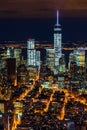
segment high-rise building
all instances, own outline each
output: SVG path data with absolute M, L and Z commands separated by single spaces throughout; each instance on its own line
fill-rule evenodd
M 65 55 L 63 53 L 62 56 L 59 60 L 59 63 L 58 72 L 63 73 L 66 71 L 66 67 L 65 60 Z
M 29 38 L 27 42 L 27 49 L 35 49 L 35 40 L 30 38 Z
M 73 52 L 72 51 L 69 55 L 69 59 L 68 68 L 70 69 L 72 62 L 75 62 L 75 56 Z
M 27 69 L 28 74 L 29 78 L 29 80 L 34 80 L 36 77 L 38 73 L 37 66 L 28 66 Z
M 41 64 L 40 59 L 41 59 L 40 55 L 40 51 L 35 49 L 35 40 L 33 39 L 28 39 L 27 44 L 27 66 L 37 66 L 39 71 L 40 69 L 40 62 Z
M 33 39 L 28 39 L 27 44 L 27 66 L 36 66 L 36 55 L 35 44 L 35 40 Z
M 25 85 L 29 79 L 29 78 L 26 66 L 23 64 L 22 64 L 18 66 L 17 71 L 17 84 L 19 88 L 21 85 Z
M 70 53 L 69 58 L 69 68 L 70 70 L 70 66 L 71 62 L 76 62 L 76 63 L 78 67 L 82 66 L 80 67 L 85 67 L 85 60 L 86 62 L 85 57 L 85 52 L 84 48 L 78 48 L 74 50 L 72 50 L 74 51 Z
M 16 66 L 17 68 L 20 64 L 21 60 L 21 48 L 15 48 L 14 51 L 14 58 L 16 58 Z
M 7 58 L 11 58 L 11 52 L 10 48 L 7 48 Z
M 40 70 L 41 60 L 40 51 L 36 51 L 36 63 L 38 70 L 39 72 Z
M 7 58 L 6 63 L 7 61 L 7 75 L 8 81 L 12 81 L 10 82 L 15 86 L 16 86 L 15 82 L 16 84 L 16 59 L 14 58 Z
M 75 50 L 74 49 L 74 53 L 76 60 L 77 66 L 80 66 L 85 67 L 85 52 L 84 48 L 79 48 Z
M 54 51 L 55 55 L 54 64 L 55 64 L 54 73 L 57 74 L 58 72 L 57 71 L 59 63 L 59 60 L 62 54 L 62 47 L 61 49 L 62 40 L 61 27 L 61 25 L 59 23 L 59 13 L 57 10 L 57 23 L 55 24 L 54 31 Z
M 47 67 L 51 69 L 53 72 L 54 68 L 54 49 L 51 49 L 47 48 L 46 51 L 46 63 Z

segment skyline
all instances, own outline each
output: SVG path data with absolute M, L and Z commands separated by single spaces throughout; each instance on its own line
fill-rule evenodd
M 3 127 L 7 128 L 8 125 L 11 130 L 18 130 L 27 129 L 31 128 L 37 130 L 41 129 L 41 130 L 45 129 L 66 130 L 68 123 L 73 122 L 74 124 L 73 130 L 79 130 L 79 129 L 83 130 L 83 126 L 87 127 L 87 99 L 86 101 L 87 93 L 87 70 L 86 66 L 87 62 L 86 53 L 85 47 L 75 48 L 73 46 L 71 51 L 66 47 L 61 49 L 61 30 L 60 26 L 56 25 L 54 29 L 54 47 L 50 48 L 50 46 L 44 45 L 41 49 L 41 45 L 36 47 L 34 39 L 29 39 L 25 45 L 26 46 L 20 46 L 23 44 L 16 44 L 9 46 L 1 46 L 0 61 L 0 78 L 1 78 L 0 82 L 1 86 L 0 85 L 1 94 L 0 98 L 2 102 L 1 103 L 1 115 L 0 119 L 4 119 Z M 5 113 L 7 115 L 8 112 L 9 119 L 5 117 Z M 62 51 L 65 50 L 65 53 Z M 26 54 L 26 59 L 25 57 Z M 7 123 L 8 120 L 8 124 Z
M 49 18 L 51 17 L 27 18 L 0 18 L 0 40 L 5 42 L 1 42 L 0 49 L 0 86 L 1 114 L 0 119 L 3 129 L 18 130 L 26 129 L 41 130 L 45 129 L 52 130 L 67 130 L 71 128 L 74 130 L 83 130 L 83 128 L 87 129 L 87 57 L 86 59 L 87 53 L 87 46 L 86 48 L 87 43 L 83 45 L 78 42 L 78 47 L 76 43 L 78 41 L 83 41 L 80 43 L 85 43 L 87 40 L 87 18 L 77 17 L 79 18 L 73 17 L 62 17 L 61 12 L 56 10 L 55 13 L 55 17 Z M 70 44 L 62 44 L 67 41 Z M 42 42 L 40 42 L 44 40 L 48 42 Z M 71 44 L 69 41 L 75 42 Z M 25 42 L 19 42 L 20 40 Z M 38 42 L 40 44 L 34 44 Z M 48 43 L 50 44 L 44 44 Z
M 25 129 L 40 130 L 71 130 L 69 129 L 78 130 L 87 130 L 87 0 L 37 0 L 1 0 L 0 3 L 0 129 L 11 130 L 21 130 Z

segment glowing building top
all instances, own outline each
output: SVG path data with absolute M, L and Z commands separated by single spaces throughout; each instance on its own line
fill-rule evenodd
M 57 67 L 59 64 L 59 59 L 62 55 L 62 46 L 61 48 L 62 40 L 61 27 L 61 25 L 59 23 L 59 12 L 57 9 L 57 21 L 54 28 L 54 46 L 55 60 L 55 66 Z
M 27 48 L 30 49 L 35 49 L 35 40 L 30 38 L 27 40 Z
M 57 9 L 57 25 L 59 25 L 59 11 Z

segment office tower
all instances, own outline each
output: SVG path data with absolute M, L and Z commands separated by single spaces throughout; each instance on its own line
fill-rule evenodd
M 70 64 L 70 68 L 71 72 L 76 73 L 78 69 L 77 63 L 74 61 L 73 60 Z
M 36 55 L 35 44 L 35 40 L 33 39 L 28 39 L 27 44 L 27 66 L 36 66 Z
M 16 58 L 16 66 L 17 68 L 20 64 L 21 60 L 21 48 L 14 48 L 14 58 Z
M 63 53 L 62 56 L 59 60 L 59 63 L 58 72 L 63 73 L 66 71 L 66 67 L 65 60 L 65 55 Z
M 36 77 L 38 73 L 37 67 L 35 66 L 28 66 L 27 68 L 29 79 L 30 80 L 34 80 Z
M 85 52 L 84 48 L 79 48 L 75 49 L 73 53 L 74 53 L 77 65 L 78 66 L 86 67 L 85 66 Z
M 23 64 L 22 64 L 18 66 L 17 71 L 17 82 L 18 86 L 25 85 L 29 79 L 26 66 Z
M 61 25 L 59 23 L 59 13 L 57 10 L 57 22 L 54 28 L 54 51 L 55 55 L 54 64 L 55 66 L 54 70 L 54 74 L 57 74 L 58 72 L 58 71 L 57 68 L 58 70 L 59 60 L 62 54 L 62 47 L 61 49 L 62 40 L 61 27 Z
M 29 38 L 27 42 L 27 49 L 35 49 L 35 40 L 30 38 Z
M 7 58 L 11 58 L 11 52 L 10 48 L 7 48 Z
M 16 83 L 16 59 L 14 58 L 7 58 L 6 63 L 7 61 L 7 74 L 8 82 L 10 82 L 15 86 L 16 86 L 15 81 Z
M 5 49 L 0 49 L 0 56 L 1 54 L 0 59 L 0 69 L 5 68 L 6 68 L 6 58 L 11 58 L 11 49 L 9 48 Z
M 40 51 L 36 51 L 36 65 L 38 69 L 39 72 L 40 70 L 41 62 Z
M 46 63 L 47 67 L 51 69 L 53 72 L 54 68 L 54 49 L 48 49 L 47 47 L 46 52 Z
M 69 69 L 70 67 L 70 63 L 72 62 L 76 62 L 77 66 L 80 66 L 85 67 L 85 52 L 84 48 L 78 48 L 74 50 L 72 51 L 74 52 L 70 53 L 69 58 Z
M 68 67 L 70 71 L 70 67 L 72 63 L 76 61 L 75 58 L 75 56 L 73 52 L 72 51 L 69 55 L 69 60 Z

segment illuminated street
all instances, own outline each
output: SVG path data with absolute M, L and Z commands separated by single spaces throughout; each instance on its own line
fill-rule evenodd
M 11 125 L 12 123 L 11 130 L 15 130 L 17 126 L 17 125 L 21 124 L 21 117 L 15 116 L 21 114 L 22 115 L 22 109 L 23 109 L 20 105 L 19 107 L 19 111 L 17 108 L 17 111 L 15 107 L 14 112 L 14 114 L 13 119 Z M 19 102 L 23 100 L 24 98 L 25 97 L 26 97 L 28 93 L 32 90 L 34 86 L 36 81 L 38 80 L 39 76 L 38 74 L 35 80 L 34 80 L 32 85 L 29 85 L 28 89 L 26 89 L 24 93 L 21 94 L 19 98 L 15 99 L 13 102 L 19 101 Z M 21 110 L 21 113 L 20 112 Z
M 57 91 L 61 93 L 62 92 L 64 92 L 65 96 L 65 98 L 60 100 L 63 100 L 63 104 L 58 115 L 57 116 L 58 120 L 64 120 L 66 113 L 66 106 L 68 102 L 69 102 L 72 98 L 74 102 L 77 101 L 75 102 L 79 102 L 84 105 L 84 109 L 86 113 L 87 111 L 87 100 L 84 98 L 80 99 L 79 96 L 79 94 L 75 96 L 75 94 L 73 93 L 71 93 L 67 90 L 69 89 L 56 89 L 58 88 L 54 89 L 54 88 L 52 89 L 46 89 L 47 91 L 51 91 L 51 93 L 49 99 L 41 99 L 40 102 L 44 103 L 46 105 L 44 109 L 43 107 L 40 111 L 40 107 L 39 109 L 35 108 L 34 110 L 34 114 L 39 113 L 42 115 L 44 115 L 45 112 L 46 114 L 49 110 L 49 107 L 51 103 L 52 102 L 54 101 L 54 97 L 53 97 L 55 93 L 56 91 L 57 93 Z M 14 113 L 13 121 L 12 130 L 16 130 L 17 126 L 18 125 L 22 125 L 20 124 L 24 122 L 21 122 L 21 118 L 23 114 L 23 106 L 20 114 L 22 115 L 19 117 L 17 117 L 16 114 L 19 114 L 20 108 L 18 112 L 15 108 Z M 33 85 L 29 86 L 29 87 L 22 95 L 21 94 L 19 98 L 16 99 L 20 102 L 24 99 L 24 98 L 28 96 L 29 92 L 33 90 L 34 88 L 35 82 L 34 80 Z M 42 92 L 45 88 L 40 88 L 38 92 L 35 97 L 32 97 L 32 100 L 31 105 L 32 107 L 34 103 L 39 101 L 39 96 L 40 96 Z

